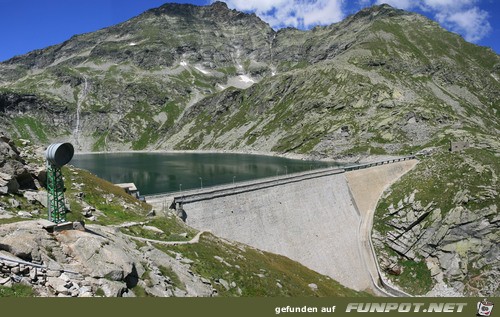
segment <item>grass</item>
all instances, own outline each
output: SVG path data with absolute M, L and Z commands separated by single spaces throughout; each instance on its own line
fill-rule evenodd
M 102 288 L 98 288 L 95 293 L 96 296 L 101 297 L 105 297 L 105 293 L 103 289 Z
M 200 239 L 200 243 L 188 245 L 170 246 L 155 245 L 165 252 L 172 251 L 179 252 L 185 257 L 194 261 L 190 269 L 197 274 L 212 281 L 212 285 L 216 288 L 220 296 L 230 297 L 237 296 L 264 296 L 268 297 L 283 296 L 367 296 L 367 293 L 357 292 L 344 287 L 337 282 L 328 277 L 315 272 L 283 256 L 260 251 L 252 248 L 237 244 L 227 243 L 208 233 L 204 233 Z M 215 279 L 225 279 L 230 285 L 233 281 L 237 286 L 227 289 L 219 283 L 215 283 Z M 312 283 L 318 285 L 318 291 L 313 291 L 308 285 Z M 218 260 L 215 256 L 223 258 L 225 263 Z
M 150 145 L 155 143 L 158 139 L 159 138 L 159 134 L 157 132 L 158 126 L 155 121 L 150 123 L 152 124 L 147 124 L 147 126 L 143 129 L 141 130 L 144 131 L 140 134 L 139 138 L 132 141 L 132 149 L 135 150 L 142 150 L 146 148 Z
M 274 146 L 272 150 L 278 152 L 285 152 L 296 151 L 299 153 L 307 153 L 311 150 L 320 142 L 320 137 L 325 133 L 322 131 L 313 131 L 314 127 L 307 124 L 300 132 L 300 134 L 291 134 L 286 136 L 280 140 L 276 146 Z
M 290 71 L 296 69 L 303 69 L 309 66 L 311 64 L 306 60 L 301 60 L 297 62 L 289 61 L 283 61 L 279 63 L 278 68 L 279 70 L 283 72 Z
M 13 119 L 13 123 L 19 133 L 17 134 L 21 138 L 31 140 L 37 140 L 43 143 L 48 143 L 48 138 L 45 132 L 46 128 L 36 119 L 32 117 L 28 116 L 24 116 L 22 117 L 16 117 Z
M 383 149 L 383 148 L 361 143 L 358 143 L 351 148 L 341 153 L 343 155 L 363 154 L 368 155 L 383 155 L 388 153 Z
M 201 73 L 197 70 L 190 71 L 186 70 L 177 75 L 171 77 L 178 80 L 184 84 L 189 86 L 194 85 L 202 90 L 206 89 L 210 91 L 213 89 L 215 82 L 213 78 L 209 76 L 205 75 Z
M 392 203 L 395 204 L 406 195 L 408 195 L 416 189 L 419 190 L 414 199 L 421 201 L 423 206 L 432 202 L 443 211 L 447 212 L 455 206 L 453 200 L 456 193 L 461 189 L 468 189 L 474 197 L 480 190 L 479 186 L 486 185 L 493 179 L 492 170 L 500 171 L 500 164 L 491 151 L 475 149 L 468 149 L 464 154 L 454 153 L 450 153 L 444 150 L 436 154 L 431 157 L 422 159 L 420 164 L 410 173 L 402 177 L 393 188 L 390 196 L 381 200 L 380 207 L 387 206 Z M 475 170 L 466 160 L 467 157 L 490 167 L 480 171 Z M 383 212 L 382 208 L 377 208 L 377 214 L 379 218 Z M 497 197 L 496 204 L 500 202 Z M 439 191 L 439 195 L 435 194 Z
M 401 274 L 397 276 L 389 275 L 389 279 L 394 283 L 400 286 L 405 291 L 411 294 L 425 294 L 431 290 L 433 286 L 433 282 L 430 271 L 423 260 L 418 262 L 410 260 L 404 260 L 399 262 L 403 269 Z
M 0 225 L 14 223 L 29 220 L 25 218 L 14 217 L 12 218 L 1 218 L 0 221 Z
M 182 290 L 186 290 L 186 288 L 184 284 L 181 281 L 178 275 L 170 268 L 168 268 L 164 266 L 159 266 L 159 269 L 161 273 L 164 277 L 169 277 L 173 285 L 174 286 Z
M 0 203 L 4 204 L 6 210 L 16 213 L 20 211 L 31 212 L 37 210 L 40 212 L 43 212 L 44 208 L 41 203 L 29 203 L 28 201 L 23 195 L 19 194 L 10 194 L 8 195 L 0 195 Z M 19 207 L 15 207 L 17 208 L 12 207 L 10 201 L 8 201 L 12 199 L 16 200 L 19 204 Z M 22 219 L 26 220 L 26 218 L 19 218 Z
M 133 287 L 132 290 L 136 296 L 137 297 L 143 298 L 146 297 L 150 297 L 152 296 L 148 293 L 147 293 L 145 289 L 139 285 L 137 285 Z
M 63 167 L 63 173 L 67 190 L 65 196 L 69 201 L 72 207 L 72 212 L 66 215 L 69 221 L 82 220 L 82 214 L 79 212 L 82 208 L 82 204 L 75 196 L 80 192 L 84 192 L 83 201 L 87 204 L 104 213 L 104 215 L 99 217 L 96 222 L 103 225 L 116 224 L 131 221 L 143 221 L 144 217 L 152 207 L 143 202 L 139 201 L 130 195 L 126 194 L 124 190 L 105 180 L 101 179 L 87 171 L 79 169 L 69 166 Z M 81 189 L 73 188 L 72 183 L 85 184 Z M 123 208 L 125 204 L 129 209 Z
M 237 75 L 237 70 L 235 66 L 229 66 L 225 67 L 219 68 L 217 70 L 229 76 L 233 76 Z
M 13 297 L 22 298 L 31 297 L 35 297 L 35 294 L 32 288 L 29 286 L 21 284 L 14 284 L 10 287 L 0 286 L 0 297 Z
M 107 131 L 103 133 L 99 133 L 97 132 L 92 135 L 95 137 L 97 137 L 97 139 L 93 145 L 92 147 L 92 151 L 96 152 L 105 150 L 106 148 L 106 139 L 109 133 L 109 131 Z
M 140 150 L 144 149 L 149 145 L 153 144 L 157 141 L 159 137 L 158 131 L 159 125 L 152 118 L 153 110 L 151 105 L 146 102 L 138 102 L 132 111 L 127 114 L 124 119 L 129 123 L 129 125 L 140 133 L 132 139 L 132 150 Z
M 165 124 L 166 124 L 169 128 L 174 126 L 175 121 L 179 116 L 182 112 L 182 110 L 178 103 L 174 102 L 169 102 L 169 103 L 165 105 L 163 111 L 167 113 L 167 120 Z
M 422 61 L 427 64 L 429 61 L 425 54 L 415 44 L 410 41 L 408 36 L 403 29 L 399 24 L 383 22 L 384 21 L 376 21 L 374 24 L 374 30 L 381 30 L 395 35 L 398 40 L 398 44 L 407 52 L 411 53 L 413 55 L 414 59 Z

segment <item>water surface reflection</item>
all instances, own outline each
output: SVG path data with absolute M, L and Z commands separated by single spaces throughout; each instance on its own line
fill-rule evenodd
M 258 155 L 218 153 L 101 153 L 97 154 L 76 154 L 70 164 L 88 170 L 102 178 L 114 183 L 134 182 L 143 195 L 191 189 L 218 185 L 298 172 L 323 167 L 336 165 L 333 163 L 313 161 L 296 160 L 278 157 Z

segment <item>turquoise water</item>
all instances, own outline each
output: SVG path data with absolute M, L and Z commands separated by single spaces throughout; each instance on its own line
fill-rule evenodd
M 101 153 L 97 154 L 75 154 L 70 164 L 90 171 L 100 177 L 114 183 L 125 183 L 134 182 L 142 195 L 170 192 L 225 184 L 293 173 L 335 165 L 335 163 L 329 163 L 314 161 L 297 160 L 271 156 L 240 154 L 216 153 Z

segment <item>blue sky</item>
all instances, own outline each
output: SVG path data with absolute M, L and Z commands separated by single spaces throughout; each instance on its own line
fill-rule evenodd
M 230 8 L 254 12 L 276 29 L 281 27 L 290 26 L 306 29 L 318 25 L 325 25 L 337 22 L 364 7 L 385 2 L 396 7 L 423 14 L 436 21 L 449 30 L 460 34 L 469 41 L 488 47 L 500 54 L 500 1 L 496 0 L 326 0 L 225 0 Z M 157 7 L 167 2 L 188 3 L 199 5 L 209 4 L 212 0 L 178 0 L 174 1 L 156 0 L 87 0 L 83 1 L 69 0 L 0 0 L 0 61 L 37 49 L 63 42 L 74 35 L 93 31 L 122 22 L 143 12 L 148 9 Z

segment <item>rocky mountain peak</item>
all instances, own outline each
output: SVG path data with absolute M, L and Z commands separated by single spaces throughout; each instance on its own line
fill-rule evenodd
M 226 3 L 217 1 L 207 6 L 200 6 L 189 4 L 167 3 L 158 8 L 147 11 L 157 15 L 178 16 L 183 18 L 190 19 L 195 18 L 193 19 L 209 20 L 215 22 L 226 22 L 235 19 L 248 18 L 255 19 L 262 23 L 265 23 L 254 14 L 248 14 L 235 10 L 229 9 Z
M 229 9 L 226 3 L 225 2 L 217 1 L 213 3 L 209 6 L 215 10 L 227 10 Z
M 416 15 L 410 12 L 395 8 L 387 4 L 382 4 L 380 5 L 376 5 L 369 7 L 365 8 L 354 14 L 348 17 L 344 22 L 363 21 L 367 21 L 365 20 L 371 21 L 399 16 L 410 15 Z
M 358 14 L 371 14 L 378 15 L 391 16 L 408 14 L 412 14 L 413 13 L 404 10 L 395 8 L 388 4 L 382 4 L 380 5 L 376 5 L 369 7 L 365 8 L 358 12 Z

